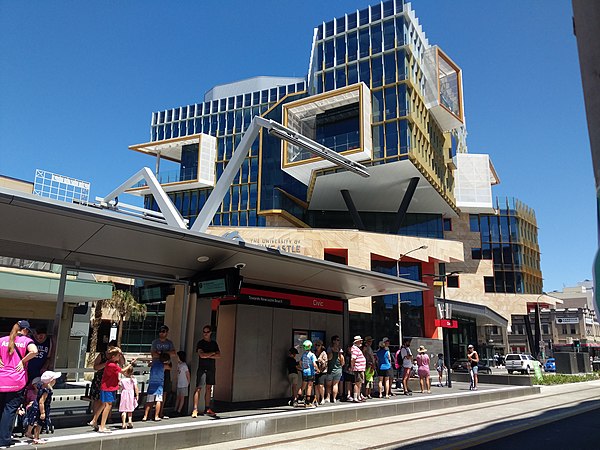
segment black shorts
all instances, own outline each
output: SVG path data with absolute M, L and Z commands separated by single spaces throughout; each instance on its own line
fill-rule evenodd
M 390 369 L 378 369 L 377 372 L 379 377 L 388 377 L 392 378 L 393 376 L 393 371 L 390 367 Z
M 324 385 L 325 383 L 326 375 L 328 374 L 324 373 L 320 373 L 315 376 L 315 384 L 320 385 Z
M 355 381 L 355 377 L 354 373 L 346 372 L 343 373 L 344 379 L 344 381 L 347 382 L 354 383 Z
M 198 369 L 197 373 L 196 382 L 196 388 L 200 388 L 206 385 L 215 385 L 216 371 L 213 369 Z
M 315 377 L 314 375 L 310 376 L 302 375 L 302 382 L 313 382 L 315 381 Z

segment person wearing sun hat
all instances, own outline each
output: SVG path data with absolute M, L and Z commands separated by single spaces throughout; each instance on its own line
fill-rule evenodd
M 20 320 L 13 325 L 9 336 L 0 337 L 0 446 L 10 446 L 12 442 L 11 436 L 17 410 L 23 401 L 24 389 L 27 383 L 27 371 L 28 361 L 35 357 L 38 351 L 37 347 L 30 336 L 32 330 L 28 320 Z
M 45 371 L 41 376 L 41 383 L 37 393 L 36 399 L 27 413 L 28 417 L 27 422 L 33 426 L 33 444 L 40 444 L 46 441 L 38 439 L 42 428 L 50 429 L 51 426 L 50 413 L 53 391 L 53 387 L 58 379 L 62 376 L 62 372 Z
M 366 369 L 366 359 L 361 349 L 361 346 L 363 341 L 362 336 L 358 335 L 353 338 L 353 345 L 351 348 L 351 354 L 350 369 L 353 373 L 355 378 L 352 402 L 356 402 L 365 401 L 361 394 L 361 389 L 365 379 L 364 373 Z
M 421 390 L 422 394 L 426 389 L 429 394 L 431 393 L 430 369 L 429 365 L 430 361 L 429 355 L 427 353 L 428 350 L 422 345 L 418 347 L 417 364 L 417 373 L 418 373 Z

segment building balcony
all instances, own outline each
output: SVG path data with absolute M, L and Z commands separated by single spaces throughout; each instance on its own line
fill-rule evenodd
M 202 133 L 195 135 L 187 136 L 183 138 L 172 139 L 131 146 L 130 149 L 154 156 L 157 160 L 157 167 L 159 167 L 161 159 L 180 163 L 180 169 L 158 170 L 157 178 L 165 192 L 211 187 L 215 186 L 216 138 Z M 126 191 L 128 193 L 141 196 L 149 194 L 150 191 L 145 181 L 141 181 Z

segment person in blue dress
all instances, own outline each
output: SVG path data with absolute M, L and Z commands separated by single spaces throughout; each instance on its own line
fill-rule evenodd
M 61 378 L 62 372 L 45 371 L 41 377 L 41 383 L 38 390 L 36 399 L 27 412 L 26 423 L 33 426 L 33 444 L 41 444 L 47 442 L 39 437 L 40 433 L 43 428 L 51 429 L 51 423 L 50 414 L 53 390 L 53 387 L 57 379 Z

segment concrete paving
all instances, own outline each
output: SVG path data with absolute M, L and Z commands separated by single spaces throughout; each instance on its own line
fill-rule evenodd
M 174 418 L 160 422 L 135 422 L 133 430 L 120 430 L 113 424 L 114 433 L 107 435 L 101 435 L 84 426 L 57 429 L 54 435 L 42 435 L 49 440 L 42 448 L 113 449 L 134 450 L 138 448 L 146 450 L 156 449 L 167 450 L 219 443 L 230 443 L 236 440 L 252 438 L 338 425 L 378 418 L 388 418 L 418 413 L 433 414 L 437 411 L 464 405 L 473 405 L 498 400 L 506 400 L 539 393 L 539 387 L 523 386 L 505 386 L 481 384 L 479 391 L 469 391 L 467 383 L 455 382 L 452 389 L 441 387 L 432 387 L 432 394 L 416 393 L 412 396 L 396 396 L 389 399 L 373 399 L 361 404 L 347 403 L 326 404 L 315 409 L 296 408 L 285 406 L 237 410 L 220 413 L 217 418 L 201 417 L 194 419 L 187 417 Z

